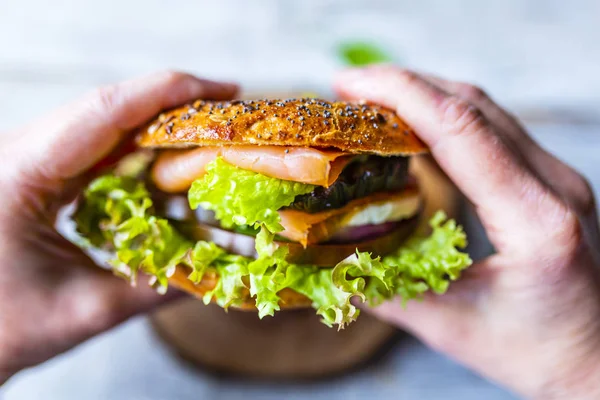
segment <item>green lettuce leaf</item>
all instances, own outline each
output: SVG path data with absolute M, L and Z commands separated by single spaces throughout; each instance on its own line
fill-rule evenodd
M 271 232 L 278 232 L 283 230 L 277 210 L 291 204 L 296 196 L 314 191 L 315 186 L 273 178 L 257 173 L 241 169 L 225 162 L 220 157 L 207 165 L 205 175 L 193 183 L 188 194 L 189 202 L 192 209 L 199 207 L 214 211 L 216 217 L 224 227 L 230 228 L 242 225 L 252 225 L 256 227 L 263 225 Z
M 297 281 L 291 288 L 311 299 L 313 308 L 317 309 L 317 314 L 322 317 L 322 322 L 330 327 L 337 323 L 339 329 L 343 329 L 348 324 L 356 319 L 361 311 L 353 305 L 350 301 L 353 296 L 359 296 L 358 292 L 350 291 L 346 291 L 335 285 L 333 281 L 332 270 L 324 268 L 312 267 L 304 267 L 302 278 Z
M 209 304 L 213 298 L 218 305 L 226 309 L 231 306 L 236 306 L 241 304 L 244 300 L 247 287 L 244 282 L 244 278 L 248 273 L 248 267 L 249 259 L 241 256 L 228 254 L 223 257 L 215 260 L 211 266 L 219 276 L 218 282 L 214 289 L 206 292 L 203 298 L 204 303 Z
M 270 232 L 263 226 L 256 238 L 257 259 L 251 262 L 248 267 L 250 284 L 250 294 L 256 297 L 256 306 L 259 312 L 260 319 L 266 315 L 273 316 L 275 311 L 280 311 L 278 292 L 285 288 L 291 287 L 293 283 L 299 280 L 303 275 L 302 268 L 287 262 L 288 246 L 279 246 L 274 243 L 274 234 Z
M 192 251 L 187 254 L 187 265 L 191 267 L 192 271 L 188 277 L 193 282 L 197 284 L 201 281 L 205 273 L 213 264 L 221 259 L 226 255 L 225 251 L 212 242 L 198 241 Z
M 359 312 L 350 301 L 355 296 L 373 306 L 398 295 L 403 303 L 413 299 L 420 299 L 422 294 L 430 289 L 439 294 L 445 293 L 449 285 L 449 280 L 457 280 L 464 269 L 472 264 L 469 255 L 458 250 L 467 244 L 465 232 L 452 220 L 448 220 L 444 212 L 437 212 L 430 222 L 432 233 L 429 237 L 413 237 L 395 253 L 381 259 L 366 252 L 357 252 L 342 261 L 331 270 L 325 269 L 317 269 L 305 273 L 303 278 L 297 281 L 290 287 L 312 299 L 314 308 L 328 326 L 337 325 L 341 328 L 358 318 Z
M 384 258 L 382 262 L 392 268 L 392 272 L 394 293 L 401 296 L 404 303 L 429 289 L 441 295 L 447 291 L 450 281 L 458 279 L 465 268 L 471 265 L 472 261 L 468 254 L 458 250 L 467 246 L 467 238 L 461 226 L 457 225 L 455 221 L 447 218 L 443 212 L 438 211 L 429 222 L 433 232 L 427 237 L 416 237 L 411 239 L 400 248 L 396 253 Z M 373 296 L 370 300 L 372 304 L 377 304 L 390 296 L 382 294 Z
M 446 291 L 450 281 L 458 278 L 463 270 L 471 264 L 470 256 L 458 250 L 466 245 L 466 237 L 461 227 L 440 212 L 431 221 L 432 233 L 429 237 L 412 238 L 393 254 L 380 258 L 364 252 L 357 252 L 331 268 L 290 264 L 286 261 L 288 247 L 274 243 L 274 232 L 279 222 L 257 204 L 263 201 L 270 207 L 277 207 L 277 201 L 260 199 L 263 189 L 270 193 L 272 198 L 289 198 L 294 191 L 285 183 L 263 184 L 274 178 L 251 176 L 216 162 L 214 168 L 223 167 L 230 181 L 226 202 L 239 208 L 251 224 L 260 224 L 256 240 L 257 260 L 229 254 L 214 243 L 202 241 L 194 243 L 175 230 L 168 220 L 154 215 L 150 195 L 143 184 L 131 178 L 109 175 L 98 178 L 89 185 L 74 216 L 78 231 L 90 246 L 111 251 L 114 256 L 111 263 L 115 272 L 135 283 L 139 272 L 149 275 L 153 285 L 162 291 L 166 290 L 169 278 L 179 264 L 190 269 L 189 279 L 197 284 L 209 272 L 219 275 L 218 284 L 203 297 L 205 303 L 214 300 L 224 308 L 241 304 L 249 294 L 255 301 L 261 318 L 280 310 L 278 293 L 285 288 L 290 288 L 307 296 L 325 324 L 342 328 L 357 318 L 360 312 L 350 301 L 355 297 L 374 305 L 398 295 L 405 302 L 420 297 L 428 289 L 440 294 Z M 221 182 L 197 184 L 223 191 L 227 185 Z M 231 200 L 241 196 L 254 197 L 256 203 Z M 202 202 L 217 201 L 217 197 L 205 193 Z M 233 213 L 224 213 L 226 217 L 233 223 Z M 247 183 L 238 185 L 237 178 Z M 286 194 L 274 193 L 282 189 Z M 212 180 L 221 180 L 213 176 Z
M 176 266 L 181 263 L 192 244 L 181 236 L 166 220 L 155 217 L 149 213 L 152 203 L 150 196 L 144 185 L 132 178 L 107 175 L 94 180 L 84 193 L 85 200 L 75 216 L 78 231 L 92 246 L 112 251 L 117 256 L 110 262 L 115 271 L 135 284 L 139 269 L 150 275 L 153 283 L 158 283 L 157 287 L 166 288 L 169 275 L 173 273 Z

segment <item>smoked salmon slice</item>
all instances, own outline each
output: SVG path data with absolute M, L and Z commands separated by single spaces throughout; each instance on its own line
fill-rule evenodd
M 206 165 L 218 157 L 235 166 L 275 178 L 327 187 L 333 183 L 353 157 L 344 152 L 301 147 L 236 145 L 219 147 L 213 146 L 200 147 L 190 150 L 170 150 L 162 151 L 158 156 L 153 166 L 151 173 L 153 181 L 160 190 L 171 193 L 187 191 L 193 182 L 204 174 Z

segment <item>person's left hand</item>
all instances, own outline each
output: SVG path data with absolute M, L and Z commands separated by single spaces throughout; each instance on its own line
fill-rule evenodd
M 202 80 L 183 73 L 164 72 L 150 76 L 99 89 L 85 97 L 24 128 L 0 134 L 0 189 L 0 384 L 21 369 L 40 363 L 121 322 L 135 314 L 147 310 L 165 300 L 147 285 L 141 284 L 135 289 L 106 271 L 99 268 L 80 250 L 58 234 L 54 227 L 57 211 L 80 191 L 92 174 L 90 170 L 114 155 L 114 151 L 131 130 L 163 110 L 197 98 L 228 99 L 236 94 L 236 85 Z

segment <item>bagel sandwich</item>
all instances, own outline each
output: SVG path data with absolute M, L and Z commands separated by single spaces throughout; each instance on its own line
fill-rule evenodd
M 427 290 L 444 294 L 451 280 L 456 280 L 472 260 L 461 250 L 467 244 L 463 229 L 440 212 L 431 219 L 431 236 L 414 235 L 425 203 L 416 179 L 409 174 L 410 157 L 429 152 L 411 128 L 393 111 L 376 105 L 304 98 L 279 100 L 198 101 L 160 114 L 137 132 L 135 138 L 138 150 L 128 158 L 139 159 L 135 169 L 119 167 L 93 180 L 80 197 L 73 218 L 83 244 L 110 252 L 113 271 L 135 284 L 140 274 L 150 276 L 150 283 L 162 293 L 171 285 L 220 306 L 256 310 L 261 318 L 283 309 L 313 307 L 326 325 L 342 328 L 360 315 L 351 298 L 375 304 L 397 296 L 404 302 L 421 296 Z

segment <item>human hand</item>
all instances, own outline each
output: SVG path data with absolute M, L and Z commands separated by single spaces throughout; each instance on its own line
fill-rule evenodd
M 377 66 L 364 69 L 348 70 L 338 76 L 335 88 L 345 99 L 363 99 L 393 108 L 407 121 L 430 147 L 433 155 L 441 167 L 473 204 L 496 250 L 495 254 L 473 265 L 443 296 L 427 295 L 423 302 L 410 302 L 404 310 L 398 302 L 389 302 L 368 311 L 411 332 L 433 348 L 449 355 L 465 365 L 524 396 L 535 398 L 600 398 L 600 238 L 593 195 L 586 181 L 576 172 L 540 148 L 527 134 L 517 121 L 476 87 L 419 74 L 389 66 Z
M 89 170 L 115 157 L 114 151 L 132 129 L 146 121 L 162 110 L 198 98 L 229 99 L 236 93 L 237 86 L 201 80 L 187 74 L 166 72 L 100 89 L 26 127 L 0 135 L 0 157 L 2 164 L 0 171 L 0 302 L 0 384 L 21 369 L 42 362 L 115 325 L 135 314 L 149 309 L 166 299 L 145 284 L 133 289 L 125 282 L 98 267 L 76 247 L 58 234 L 54 227 L 57 211 L 80 191 L 94 173 Z

